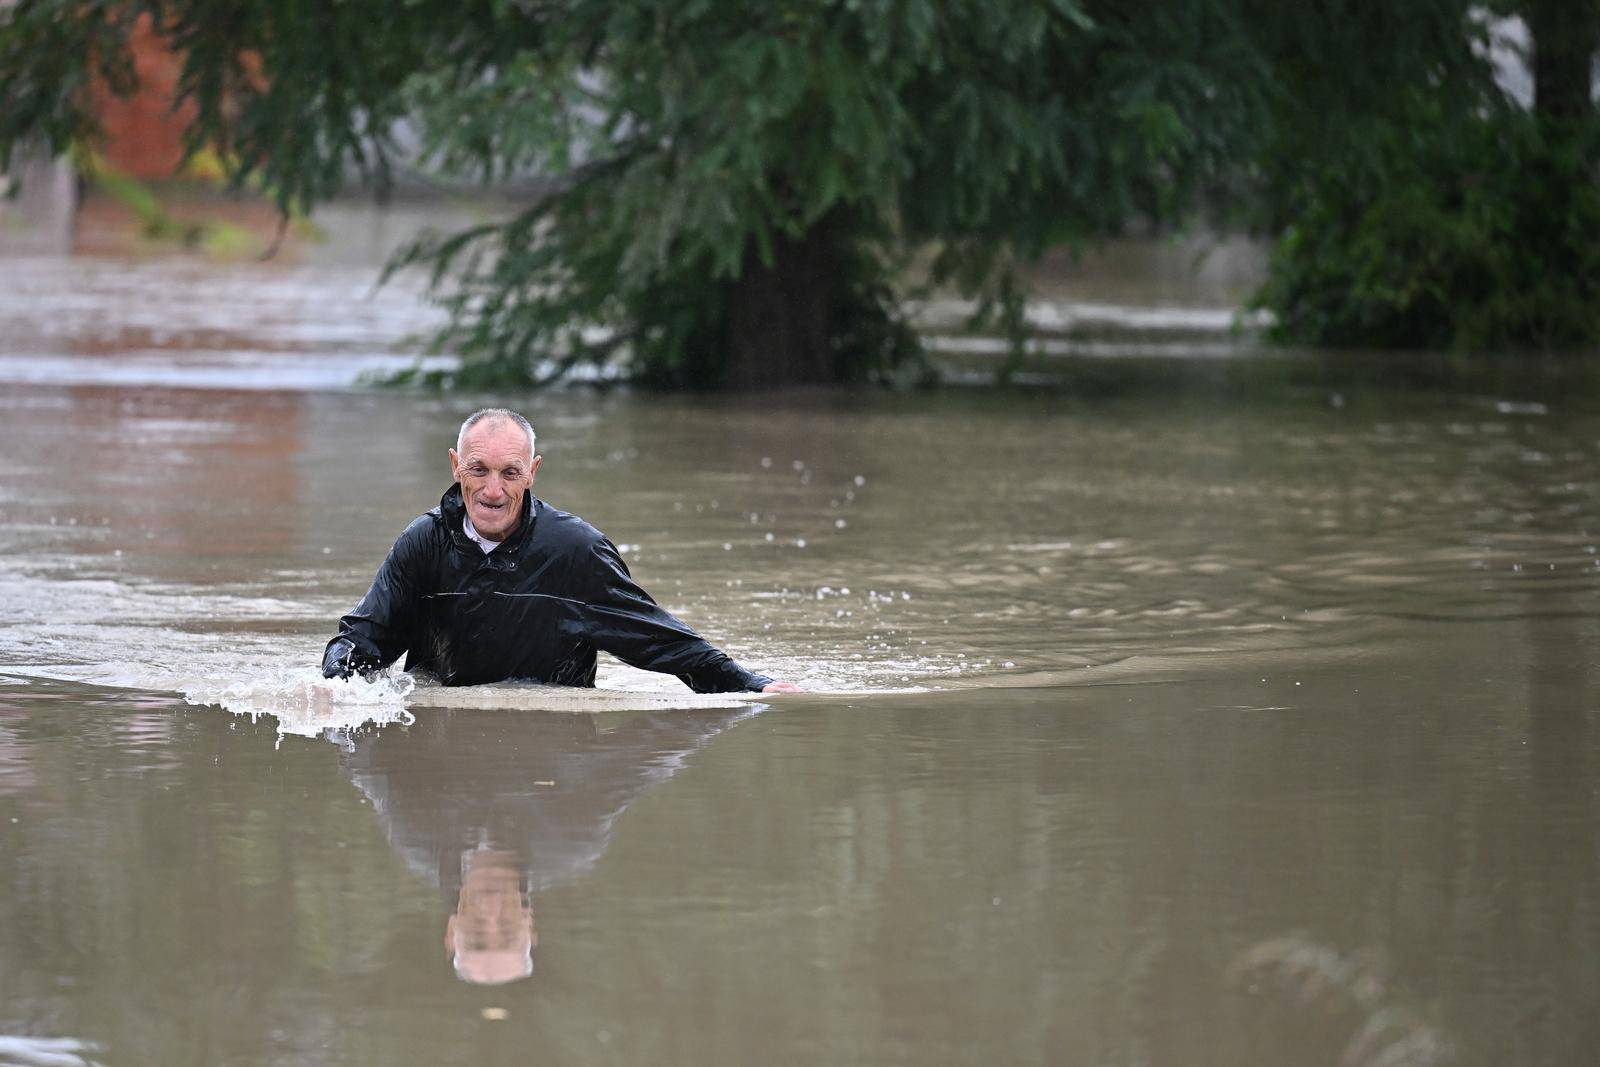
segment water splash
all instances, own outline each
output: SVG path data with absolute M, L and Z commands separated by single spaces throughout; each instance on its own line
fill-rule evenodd
M 326 679 L 314 667 L 269 671 L 243 678 L 206 676 L 180 680 L 177 687 L 186 702 L 196 706 L 214 705 L 257 722 L 263 715 L 275 718 L 280 734 L 316 737 L 333 732 L 347 732 L 368 725 L 410 724 L 415 720 L 405 701 L 416 685 L 410 676 L 394 670 L 379 673 L 372 678 Z

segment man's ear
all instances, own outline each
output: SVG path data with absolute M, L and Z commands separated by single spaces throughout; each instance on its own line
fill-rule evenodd
M 543 459 L 542 454 L 534 456 L 530 465 L 528 475 L 530 484 L 531 484 Z
M 455 955 L 455 937 L 456 915 L 453 913 L 448 917 L 444 940 L 447 956 L 452 957 Z
M 460 482 L 460 462 L 459 457 L 455 449 L 451 448 L 448 452 L 453 480 Z

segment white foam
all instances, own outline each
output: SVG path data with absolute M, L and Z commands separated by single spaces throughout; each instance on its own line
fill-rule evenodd
M 317 668 L 302 667 L 232 678 L 203 676 L 181 680 L 179 689 L 185 701 L 194 705 L 214 705 L 254 721 L 265 715 L 275 719 L 280 733 L 314 737 L 334 732 L 346 732 L 368 725 L 409 724 L 415 720 L 405 703 L 415 684 L 409 675 L 398 672 L 383 672 L 368 680 L 356 676 L 345 680 L 323 678 Z

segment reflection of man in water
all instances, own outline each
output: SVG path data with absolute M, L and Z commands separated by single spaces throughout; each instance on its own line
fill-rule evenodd
M 455 911 L 447 921 L 445 942 L 458 978 L 477 984 L 499 984 L 527 977 L 532 973 L 532 951 L 538 942 L 530 903 L 523 887 L 523 872 L 514 852 L 480 847 L 462 855 L 461 883 Z
M 538 939 L 530 894 L 581 877 L 603 856 L 618 818 L 639 795 L 676 772 L 690 754 L 733 723 L 756 713 L 749 709 L 686 709 L 660 713 L 618 713 L 603 726 L 593 714 L 453 710 L 436 713 L 406 729 L 387 728 L 357 739 L 342 760 L 343 767 L 373 805 L 392 845 L 411 867 L 439 886 L 453 909 L 445 930 L 445 945 L 460 979 L 479 983 L 499 983 L 529 976 Z
M 374 672 L 407 653 L 406 669 L 427 671 L 449 686 L 519 679 L 574 686 L 593 686 L 598 649 L 639 668 L 674 674 L 697 692 L 796 691 L 796 686 L 747 671 L 655 603 L 632 579 L 614 544 L 580 518 L 548 506 L 528 493 L 541 462 L 533 429 L 521 415 L 504 409 L 485 409 L 467 418 L 449 455 L 455 481 L 436 508 L 412 522 L 395 543 L 369 589 L 325 649 L 322 672 L 329 677 Z

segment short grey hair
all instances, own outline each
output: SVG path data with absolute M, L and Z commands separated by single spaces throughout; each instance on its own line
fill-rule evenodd
M 457 435 L 456 451 L 459 456 L 464 450 L 464 440 L 469 430 L 481 422 L 503 420 L 515 423 L 525 431 L 528 439 L 530 451 L 530 459 L 537 454 L 535 431 L 527 419 L 518 413 L 506 408 L 485 408 L 477 411 L 467 417 L 461 425 Z

